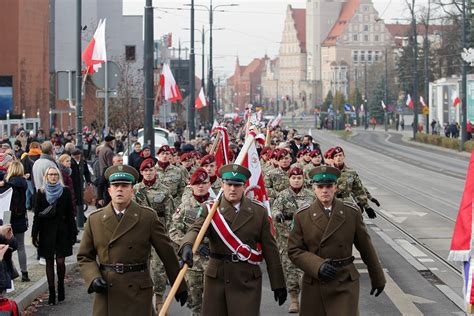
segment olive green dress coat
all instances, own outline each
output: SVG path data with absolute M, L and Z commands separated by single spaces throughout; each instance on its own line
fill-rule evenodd
M 204 292 L 202 315 L 207 316 L 223 315 L 234 316 L 256 316 L 260 314 L 260 309 L 262 286 L 262 273 L 259 266 L 245 262 L 236 263 L 211 258 L 205 271 Z M 277 246 L 268 217 L 267 211 L 262 205 L 243 197 L 238 212 L 223 196 L 219 209 L 232 230 L 241 241 L 256 250 L 258 242 L 260 244 L 266 264 L 272 290 L 286 287 L 283 271 Z M 231 251 L 222 241 L 211 224 L 206 235 L 209 239 L 210 250 L 212 254 L 230 255 Z M 195 223 L 192 225 L 183 239 L 181 248 L 186 244 L 193 244 L 202 225 L 208 213 L 206 207 L 202 205 L 202 211 Z
M 123 217 L 119 222 L 111 203 L 90 215 L 86 224 L 77 257 L 80 269 L 88 289 L 95 278 L 102 276 L 108 283 L 108 293 L 101 294 L 95 293 L 93 315 L 101 316 L 108 315 L 152 315 L 152 281 L 149 270 L 121 274 L 110 271 L 100 271 L 98 263 L 107 264 L 148 264 L 151 247 L 155 249 L 164 264 L 168 278 L 173 283 L 179 271 L 178 260 L 171 242 L 163 225 L 159 220 L 155 211 L 146 207 L 142 207 L 133 201 L 124 213 Z M 187 289 L 184 281 L 177 293 Z
M 324 260 L 329 258 L 336 259 L 343 259 L 352 256 L 353 243 L 358 250 L 363 261 L 367 266 L 373 288 L 381 286 L 386 282 L 382 268 L 359 209 L 355 205 L 345 203 L 335 198 L 330 217 L 327 216 L 321 203 L 317 200 L 308 207 L 300 209 L 294 216 L 293 227 L 289 235 L 288 252 L 290 260 L 304 272 L 302 286 L 300 315 L 358 315 L 359 289 L 359 273 L 353 263 L 339 268 L 335 280 L 327 281 L 320 280 L 318 275 L 320 267 Z

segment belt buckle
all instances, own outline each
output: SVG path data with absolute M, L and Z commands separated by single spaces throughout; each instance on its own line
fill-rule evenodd
M 236 263 L 240 261 L 239 258 L 238 254 L 234 253 L 232 254 L 231 255 L 231 261 L 234 263 Z
M 242 244 L 237 247 L 235 254 L 240 261 L 244 261 L 245 262 L 249 260 L 251 256 L 251 249 L 249 245 L 245 244 Z M 240 253 L 239 254 L 239 250 L 241 247 L 247 249 L 249 253 L 250 254 L 246 257 Z
M 118 263 L 115 265 L 115 269 L 116 273 L 123 274 L 124 272 L 124 264 L 122 263 Z

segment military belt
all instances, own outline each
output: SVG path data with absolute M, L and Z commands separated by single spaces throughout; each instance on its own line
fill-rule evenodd
M 229 261 L 234 263 L 241 262 L 246 262 L 241 260 L 240 260 L 238 255 L 236 254 L 231 254 L 227 255 L 214 253 L 211 253 L 210 255 L 210 259 L 211 258 L 224 261 Z
M 105 271 L 116 272 L 114 273 L 122 274 L 130 272 L 136 272 L 145 271 L 147 268 L 147 264 L 127 264 L 117 263 L 115 264 L 100 264 L 100 270 Z
M 330 260 L 330 264 L 335 267 L 343 267 L 352 263 L 355 259 L 354 255 L 353 257 L 352 255 L 351 257 L 349 257 L 341 259 L 332 259 Z

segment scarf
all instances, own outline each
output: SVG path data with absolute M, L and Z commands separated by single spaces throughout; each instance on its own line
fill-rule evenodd
M 295 192 L 293 193 L 298 194 L 302 189 L 302 187 L 298 188 L 291 187 L 291 189 Z
M 145 186 L 150 187 L 156 182 L 157 178 L 156 176 L 151 180 L 147 180 L 143 179 L 143 182 Z
M 341 171 L 344 169 L 345 165 L 344 163 L 338 166 L 334 165 L 334 167 L 335 167 Z
M 50 205 L 57 201 L 62 194 L 63 192 L 63 187 L 59 181 L 58 183 L 54 184 L 45 183 L 44 189 L 46 195 L 46 199 Z
M 28 155 L 31 156 L 41 155 L 42 153 L 41 149 L 37 148 L 33 148 L 29 150 Z
M 281 167 L 280 167 L 282 170 L 286 172 L 290 169 L 291 165 L 285 168 Z
M 198 196 L 193 193 L 194 198 L 200 203 L 203 203 L 209 199 L 210 194 L 208 191 L 206 194 L 202 196 Z
M 171 163 L 167 162 L 162 162 L 158 160 L 158 162 L 157 162 L 161 169 L 162 168 L 163 170 L 167 170 L 166 169 L 169 165 Z
M 72 173 L 72 169 L 70 167 L 66 167 L 60 164 L 59 165 L 60 171 L 61 171 L 65 173 L 70 176 Z
M 217 176 L 215 174 L 214 176 L 210 176 L 210 182 L 213 183 L 217 180 Z

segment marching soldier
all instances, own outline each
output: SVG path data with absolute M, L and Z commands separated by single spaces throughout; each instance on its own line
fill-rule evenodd
M 294 216 L 293 227 L 290 233 L 288 244 L 288 254 L 292 262 L 304 272 L 302 286 L 300 315 L 358 315 L 359 287 L 359 274 L 353 262 L 352 249 L 354 244 L 360 253 L 363 261 L 367 266 L 372 287 L 370 294 L 380 295 L 384 288 L 386 282 L 382 268 L 359 209 L 353 204 L 339 200 L 335 198 L 337 179 L 340 175 L 340 171 L 333 167 L 321 166 L 312 170 L 310 174 L 313 181 L 313 190 L 318 198 L 312 205 L 301 208 Z
M 179 271 L 179 264 L 170 239 L 163 225 L 159 220 L 156 212 L 149 208 L 140 206 L 132 200 L 134 193 L 132 185 L 138 178 L 138 172 L 134 168 L 127 165 L 110 166 L 104 173 L 110 184 L 109 192 L 113 200 L 107 206 L 91 214 L 88 219 L 81 242 L 77 259 L 89 293 L 95 292 L 93 315 L 152 315 L 152 282 L 147 263 L 152 246 L 163 261 L 169 281 L 173 283 Z M 175 297 L 183 306 L 186 301 L 188 293 L 184 282 Z
M 190 177 L 193 172 L 194 162 L 194 156 L 192 152 L 188 152 L 186 153 L 182 153 L 180 157 L 180 160 L 181 164 L 176 164 L 177 166 L 181 168 L 186 178 L 186 182 Z
M 278 167 L 266 174 L 264 178 L 265 186 L 266 187 L 270 202 L 270 205 L 273 205 L 274 200 L 280 192 L 289 187 L 289 182 L 287 174 L 292 160 L 291 156 L 290 151 L 284 148 L 278 150 L 276 155 L 276 159 L 278 163 Z
M 157 214 L 160 221 L 168 233 L 172 214 L 174 210 L 174 204 L 173 199 L 168 190 L 163 184 L 157 181 L 157 172 L 154 167 L 155 163 L 153 159 L 147 158 L 140 164 L 140 170 L 143 180 L 134 186 L 135 195 L 134 199 L 139 205 L 148 207 L 154 210 Z M 156 253 L 152 251 L 150 260 L 153 284 L 153 291 L 155 295 L 155 307 L 158 313 L 159 312 L 164 302 L 164 295 L 166 288 L 166 283 L 165 268 L 162 262 Z
M 170 162 L 172 158 L 170 146 L 166 145 L 162 145 L 157 152 L 157 156 L 158 160 L 156 165 L 158 181 L 168 187 L 171 194 L 173 198 L 176 203 L 180 203 L 182 194 L 184 189 L 186 185 L 187 180 L 179 168 L 171 164 Z
M 337 182 L 337 190 L 336 197 L 345 201 L 354 202 L 361 208 L 361 210 L 366 212 L 369 218 L 375 218 L 376 214 L 373 208 L 368 205 L 368 198 L 365 189 L 356 171 L 347 167 L 345 164 L 345 157 L 343 149 L 339 146 L 336 146 L 331 152 L 331 157 L 333 164 L 333 166 L 340 170 L 341 174 Z
M 291 165 L 291 168 L 295 167 L 304 168 L 307 164 L 308 163 L 305 159 L 305 157 L 310 151 L 307 149 L 302 149 L 298 151 L 296 157 L 297 157 L 297 161 Z
M 315 149 L 309 152 L 309 155 L 311 160 L 304 168 L 304 172 L 308 181 L 309 185 L 310 184 L 309 177 L 309 172 L 313 169 L 321 165 L 322 163 L 322 155 L 321 151 L 318 146 L 318 148 Z
M 273 217 L 275 223 L 276 233 L 276 237 L 284 270 L 286 275 L 286 282 L 291 301 L 289 309 L 290 313 L 299 313 L 299 303 L 300 283 L 302 274 L 301 270 L 295 267 L 288 257 L 288 237 L 294 213 L 301 207 L 309 205 L 314 201 L 315 197 L 314 193 L 308 189 L 304 188 L 305 179 L 303 174 L 303 170 L 299 167 L 292 167 L 288 173 L 290 187 L 282 191 L 274 201 L 272 209 Z
M 183 200 L 172 217 L 172 222 L 170 232 L 170 238 L 176 245 L 180 245 L 184 236 L 189 228 L 196 221 L 198 212 L 202 203 L 208 201 L 210 196 L 209 191 L 211 185 L 210 178 L 206 171 L 202 168 L 198 168 L 192 175 L 190 181 L 190 185 L 192 189 L 192 196 Z M 204 274 L 204 271 L 208 263 L 209 251 L 208 245 L 202 242 L 194 258 L 193 267 L 189 269 L 186 278 L 187 283 L 190 289 L 190 297 L 187 304 L 191 310 L 193 316 L 199 316 L 201 314 Z
M 271 227 L 265 207 L 244 196 L 244 184 L 251 174 L 249 170 L 239 165 L 231 164 L 220 168 L 219 172 L 223 182 L 222 186 L 224 193 L 217 211 L 213 218 L 212 226 L 207 231 L 210 247 L 210 260 L 205 272 L 204 293 L 202 315 L 246 315 L 255 316 L 260 314 L 260 306 L 262 286 L 262 277 L 259 265 L 265 258 L 271 286 L 276 301 L 281 305 L 285 302 L 287 294 L 283 272 L 276 242 L 271 231 Z M 201 209 L 195 222 L 184 237 L 179 252 L 183 261 L 192 267 L 193 261 L 192 246 L 207 215 L 209 205 Z
M 200 167 L 204 168 L 208 174 L 210 178 L 211 183 L 211 187 L 215 194 L 217 195 L 220 190 L 222 186 L 222 184 L 221 179 L 217 177 L 216 173 L 217 169 L 216 163 L 214 155 L 208 154 L 201 159 Z

